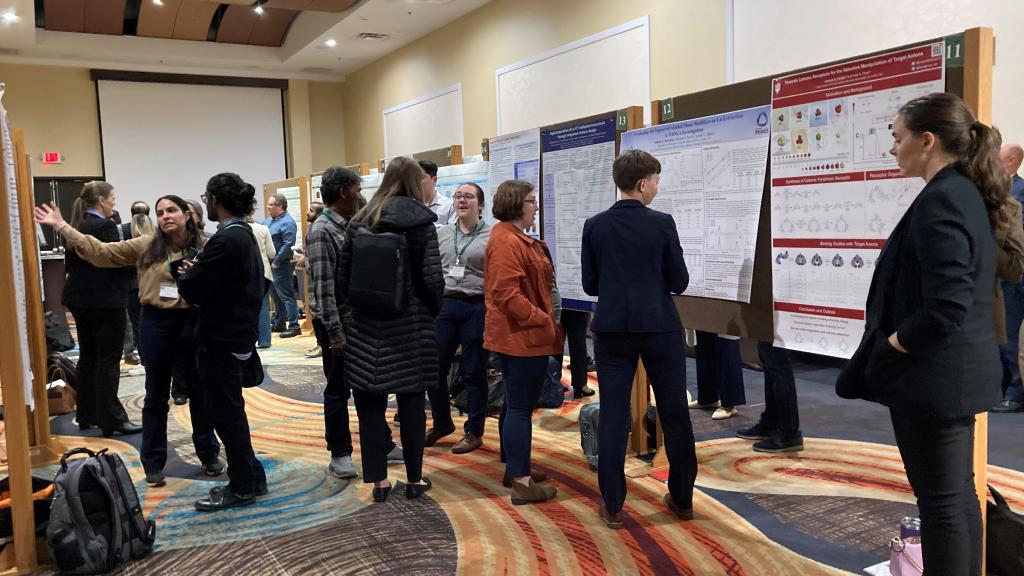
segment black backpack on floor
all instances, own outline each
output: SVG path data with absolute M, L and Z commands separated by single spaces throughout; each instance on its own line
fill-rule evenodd
M 85 448 L 77 448 L 64 454 L 54 480 L 55 494 L 46 533 L 47 546 L 62 574 L 92 574 L 109 572 L 131 560 L 140 558 L 152 552 L 155 539 L 155 522 L 145 520 L 133 482 L 120 457 L 104 449 L 97 453 Z M 68 461 L 70 456 L 87 453 L 88 457 Z
M 598 439 L 598 435 L 600 415 L 600 403 L 591 403 L 583 405 L 579 412 L 579 423 L 581 438 L 581 447 L 588 465 L 591 470 L 596 470 L 598 466 L 599 456 Z

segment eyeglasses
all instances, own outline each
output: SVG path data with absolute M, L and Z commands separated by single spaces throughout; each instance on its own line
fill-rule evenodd
M 523 200 L 525 205 L 527 203 L 531 204 L 536 205 L 539 203 L 538 202 L 536 198 L 527 198 Z
M 453 195 L 453 200 L 465 200 L 469 201 L 477 198 L 476 194 L 472 193 L 457 194 L 458 193 Z
M 201 201 L 205 203 L 207 202 L 207 197 L 208 197 L 206 193 L 202 193 L 200 199 L 201 197 Z

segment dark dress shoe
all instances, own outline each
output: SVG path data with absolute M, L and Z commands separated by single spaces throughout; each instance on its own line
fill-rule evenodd
M 227 486 L 221 486 L 211 489 L 208 497 L 198 500 L 193 504 L 198 511 L 218 511 L 234 507 L 252 505 L 255 501 L 255 495 L 241 496 L 237 495 Z
M 585 384 L 580 390 L 574 390 L 573 395 L 573 399 L 580 399 L 584 397 L 589 397 L 595 395 L 596 391 Z
M 255 486 L 254 493 L 256 497 L 260 497 L 268 495 L 269 491 L 266 481 L 257 482 Z
M 547 476 L 545 472 L 537 471 L 531 471 L 530 475 L 531 479 L 534 483 L 538 483 L 543 482 L 547 480 Z M 513 478 L 506 473 L 503 479 L 502 483 L 503 487 L 509 488 L 513 488 Z
M 213 459 L 202 463 L 202 470 L 204 475 L 214 477 L 212 476 L 217 476 L 223 473 L 225 469 L 225 465 L 216 455 Z
M 609 528 L 618 530 L 622 528 L 624 525 L 621 512 L 614 513 L 610 513 L 603 504 L 602 504 L 599 510 L 599 517 Z
M 131 365 L 139 365 L 141 362 L 139 355 L 133 352 L 124 356 L 124 363 Z
M 455 432 L 455 427 L 453 423 L 449 426 L 444 428 L 431 427 L 427 432 L 425 436 L 424 443 L 424 447 L 431 447 L 439 440 Z
M 374 503 L 382 503 L 386 501 L 392 489 L 391 485 L 384 487 L 374 487 L 372 493 Z
M 406 499 L 413 499 L 420 498 L 425 493 L 431 489 L 432 483 L 429 478 L 423 476 L 422 480 L 425 484 L 406 484 Z
M 272 333 L 278 333 L 286 331 L 286 328 L 284 324 L 274 324 L 271 329 Z
M 279 334 L 279 337 L 284 338 L 290 338 L 295 337 L 301 335 L 301 330 L 298 328 L 293 328 L 284 331 Z
M 188 400 L 188 394 L 177 394 L 173 396 L 173 403 L 176 405 L 182 405 L 187 404 Z
M 78 427 L 80 431 L 87 431 L 92 429 L 95 427 L 93 424 L 85 422 L 78 422 Z
M 140 425 L 135 424 L 129 421 L 123 423 L 112 429 L 103 428 L 103 436 L 109 438 L 115 435 L 127 435 L 141 433 L 144 428 Z
M 686 520 L 693 520 L 693 511 L 692 507 L 684 508 L 676 504 L 670 493 L 666 493 L 664 497 L 663 501 L 670 511 L 674 513 L 679 519 Z

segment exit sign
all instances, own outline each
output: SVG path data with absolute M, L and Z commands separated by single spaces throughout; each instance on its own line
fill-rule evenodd
M 62 156 L 57 152 L 48 152 L 43 152 L 43 164 L 58 164 L 62 163 Z

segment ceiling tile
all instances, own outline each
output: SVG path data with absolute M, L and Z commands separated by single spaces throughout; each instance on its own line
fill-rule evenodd
M 140 9 L 136 34 L 143 37 L 172 38 L 178 13 L 182 0 L 163 0 L 162 6 L 149 1 L 143 0 Z
M 265 8 L 264 14 L 259 17 L 253 27 L 249 42 L 252 45 L 280 47 L 291 24 L 299 13 L 299 11 Z
M 234 5 L 228 7 L 221 20 L 218 31 L 217 42 L 241 44 L 248 44 L 254 27 L 259 17 L 252 8 Z
M 44 0 L 45 29 L 54 31 L 83 32 L 85 27 L 85 0 Z
M 183 0 L 179 6 L 174 25 L 173 38 L 187 40 L 206 41 L 213 16 L 220 4 L 203 1 Z
M 125 0 L 89 0 L 86 4 L 84 28 L 84 32 L 97 34 L 122 35 L 124 30 Z

